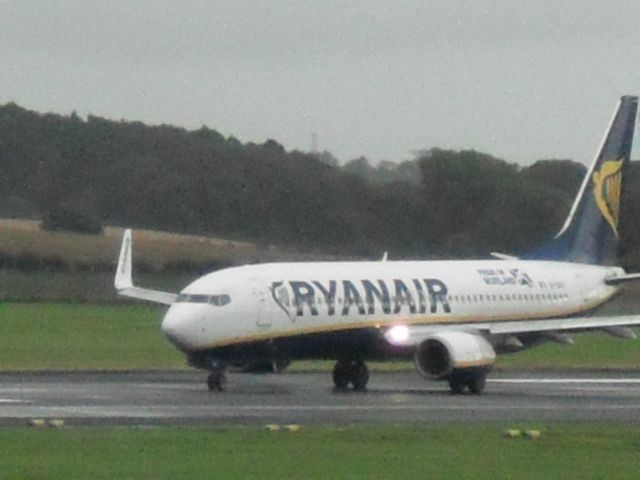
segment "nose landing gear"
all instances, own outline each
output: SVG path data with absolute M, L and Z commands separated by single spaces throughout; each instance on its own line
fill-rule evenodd
M 336 389 L 340 391 L 346 390 L 350 383 L 355 391 L 365 391 L 369 378 L 369 373 L 365 363 L 361 360 L 355 361 L 345 361 L 341 360 L 336 363 L 333 372 L 333 381 Z
M 226 382 L 226 377 L 224 372 L 215 372 L 210 374 L 207 378 L 207 386 L 210 391 L 223 391 L 223 387 Z

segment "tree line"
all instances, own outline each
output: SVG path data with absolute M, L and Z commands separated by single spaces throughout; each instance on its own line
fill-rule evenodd
M 205 126 L 191 131 L 166 125 L 150 126 L 137 122 L 113 121 L 93 116 L 39 114 L 9 103 L 0 108 L 0 216 L 53 219 L 70 218 L 99 232 L 100 225 L 115 225 L 211 235 L 298 247 L 333 254 L 377 257 L 387 250 L 392 258 L 479 257 L 490 251 L 518 254 L 548 239 L 560 226 L 586 171 L 583 165 L 569 160 L 541 160 L 526 168 L 478 151 L 454 151 L 435 148 L 417 153 L 414 159 L 397 164 L 385 161 L 374 167 L 364 157 L 340 165 L 329 152 L 313 153 L 287 150 L 273 139 L 261 144 L 241 142 Z M 633 163 L 629 180 L 632 186 L 622 212 L 623 250 L 628 253 L 638 250 L 640 232 L 632 217 L 640 201 L 640 167 Z

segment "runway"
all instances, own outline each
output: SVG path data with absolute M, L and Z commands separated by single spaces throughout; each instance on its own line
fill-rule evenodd
M 23 425 L 29 418 L 62 418 L 70 425 L 220 425 L 288 423 L 311 424 L 339 424 L 438 423 L 498 421 L 508 423 L 531 421 L 604 421 L 640 423 L 640 373 L 631 372 L 531 373 L 497 372 L 490 376 L 484 395 L 451 396 L 445 383 L 428 382 L 414 372 L 372 373 L 368 391 L 363 393 L 343 393 L 332 390 L 330 373 L 298 373 L 271 375 L 231 374 L 225 392 L 209 393 L 204 383 L 205 373 L 188 372 L 76 373 L 46 373 L 0 374 L 0 425 Z

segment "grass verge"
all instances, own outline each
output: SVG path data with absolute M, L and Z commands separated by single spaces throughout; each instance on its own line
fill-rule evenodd
M 227 479 L 336 478 L 364 479 L 381 478 L 479 478 L 508 479 L 571 478 L 591 479 L 602 478 L 628 479 L 637 478 L 637 466 L 640 459 L 640 427 L 595 424 L 583 425 L 558 425 L 540 428 L 542 435 L 536 440 L 502 438 L 502 425 L 427 427 L 406 426 L 316 427 L 297 432 L 268 432 L 254 427 L 206 428 L 84 428 L 40 431 L 14 428 L 0 429 L 0 479 L 34 478 L 43 479 L 127 479 L 223 478 Z
M 83 369 L 175 369 L 186 368 L 183 355 L 170 345 L 159 328 L 163 309 L 145 305 L 36 304 L 0 304 L 0 370 Z M 628 369 L 640 366 L 640 342 L 619 340 L 597 332 L 576 335 L 576 344 L 572 346 L 549 344 L 524 352 L 498 357 L 496 368 L 542 369 L 547 368 L 593 368 Z M 291 371 L 312 370 L 328 371 L 333 367 L 333 361 L 307 361 L 292 363 Z M 414 369 L 410 362 L 373 363 L 369 366 L 374 370 L 401 370 Z
M 0 335 L 2 342 L 0 353 L 0 370 L 83 369 L 141 369 L 154 368 L 161 369 L 184 368 L 185 362 L 183 357 L 164 337 L 160 329 L 161 309 L 145 305 L 30 304 L 5 304 L 0 307 Z

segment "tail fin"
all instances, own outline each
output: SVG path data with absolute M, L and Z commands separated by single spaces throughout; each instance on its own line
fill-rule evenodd
M 619 236 L 619 216 L 621 195 L 626 168 L 629 163 L 638 105 L 638 97 L 623 95 L 597 156 L 589 169 L 563 227 L 554 239 L 548 244 L 521 257 L 527 259 L 555 260 L 589 264 L 608 265 L 616 265 Z

